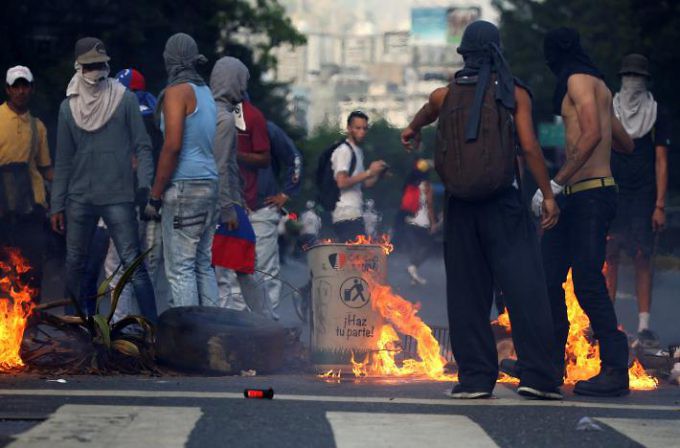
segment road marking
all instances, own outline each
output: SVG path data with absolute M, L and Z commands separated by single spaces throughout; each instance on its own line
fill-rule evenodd
M 300 395 L 276 394 L 275 400 L 354 403 L 415 405 L 448 406 L 529 406 L 567 408 L 586 408 L 661 411 L 680 411 L 680 405 L 671 406 L 667 405 L 639 405 L 628 402 L 612 403 L 603 403 L 588 401 L 549 401 L 529 400 L 516 396 L 512 398 L 501 397 L 493 399 L 477 400 L 433 399 L 387 397 L 346 396 Z M 198 392 L 182 391 L 114 390 L 24 389 L 0 389 L 0 396 L 44 396 L 67 397 L 106 397 L 153 398 L 182 398 L 205 399 L 243 399 L 243 394 L 239 392 Z
M 680 435 L 680 420 L 642 419 L 602 418 L 596 418 L 596 420 L 612 428 L 632 440 L 648 448 L 667 448 L 677 446 Z
M 497 445 L 480 426 L 465 416 L 453 415 L 423 414 L 358 413 L 350 412 L 327 412 L 326 417 L 332 428 L 335 441 L 337 448 L 362 448 L 374 446 L 384 447 L 423 446 L 430 448 L 497 448 Z
M 201 408 L 183 407 L 120 406 L 86 405 L 76 405 L 68 404 L 62 406 L 44 422 L 25 432 L 16 436 L 17 440 L 10 444 L 9 448 L 69 448 L 83 446 L 94 448 L 128 448 L 137 446 L 171 448 L 179 448 L 184 447 L 192 430 L 202 414 Z

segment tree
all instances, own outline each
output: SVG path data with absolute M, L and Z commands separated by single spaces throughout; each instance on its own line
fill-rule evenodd
M 54 130 L 59 104 L 64 97 L 67 84 L 73 73 L 73 46 L 78 37 L 95 36 L 103 40 L 111 57 L 112 72 L 131 66 L 140 70 L 146 78 L 148 91 L 157 92 L 165 85 L 166 76 L 162 55 L 166 39 L 176 32 L 186 32 L 196 39 L 200 51 L 208 57 L 210 64 L 200 69 L 206 79 L 215 60 L 226 54 L 242 58 L 251 71 L 250 89 L 253 97 L 269 117 L 285 125 L 285 111 L 276 89 L 281 86 L 262 81 L 261 74 L 271 69 L 277 62 L 271 55 L 272 48 L 283 43 L 298 45 L 305 43 L 305 37 L 297 32 L 277 0 L 196 0 L 189 2 L 179 2 L 171 0 L 61 0 L 50 2 L 35 0 L 6 0 L 3 4 L 4 19 L 0 24 L 3 38 L 0 42 L 0 65 L 3 69 L 16 64 L 29 65 L 36 78 L 36 96 L 32 109 L 47 122 L 49 130 Z M 239 43 L 235 38 L 237 31 L 240 36 L 257 35 L 259 39 L 255 51 Z
M 543 37 L 548 30 L 563 26 L 573 27 L 580 32 L 582 44 L 598 67 L 605 75 L 605 79 L 612 90 L 618 90 L 620 82 L 617 75 L 623 55 L 633 52 L 645 54 L 650 60 L 650 67 L 653 78 L 652 89 L 655 95 L 671 112 L 676 122 L 680 115 L 680 91 L 676 85 L 676 71 L 680 64 L 680 55 L 675 46 L 680 37 L 680 2 L 669 0 L 659 0 L 651 2 L 644 0 L 600 0 L 595 2 L 588 0 L 494 0 L 495 4 L 501 13 L 501 35 L 504 48 L 514 74 L 529 84 L 533 90 L 536 117 L 541 121 L 552 120 L 552 89 L 555 83 L 554 78 L 545 65 L 543 53 Z M 680 178 L 671 175 L 671 185 L 674 190 L 680 189 Z M 671 166 L 680 158 L 671 151 Z M 676 129 L 675 136 L 680 136 Z

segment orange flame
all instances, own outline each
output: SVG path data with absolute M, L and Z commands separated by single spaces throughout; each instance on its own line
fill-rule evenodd
M 588 317 L 579 305 L 574 289 L 571 269 L 563 286 L 564 287 L 568 318 L 570 325 L 565 351 L 566 355 L 566 369 L 565 384 L 574 384 L 578 381 L 588 379 L 598 374 L 600 367 L 600 353 L 598 344 L 591 343 L 588 337 L 590 329 L 590 323 Z M 658 385 L 658 380 L 647 374 L 639 361 L 635 359 L 629 371 L 630 388 L 634 390 L 654 390 Z M 507 309 L 494 321 L 509 331 L 511 326 Z M 606 273 L 606 264 L 604 269 Z
M 347 243 L 349 245 L 377 245 L 381 246 L 385 254 L 388 255 L 394 251 L 394 247 L 390 240 L 389 235 L 384 234 L 377 238 L 373 238 L 369 236 L 362 235 L 358 235 L 355 240 Z
M 332 370 L 330 370 L 324 373 L 317 375 L 317 377 L 323 379 L 324 381 L 331 382 L 341 382 L 341 374 L 342 372 L 340 368 L 336 371 Z
M 503 312 L 498 316 L 496 320 L 491 323 L 496 324 L 497 324 L 504 328 L 509 334 L 511 331 L 511 325 L 509 315 L 507 308 L 505 308 Z
M 574 384 L 578 381 L 587 379 L 598 374 L 600 367 L 600 354 L 599 345 L 590 341 L 587 336 L 590 328 L 589 319 L 578 303 L 574 290 L 571 269 L 567 275 L 567 280 L 563 285 L 567 308 L 567 312 L 570 325 L 566 348 L 566 369 L 565 384 Z M 636 358 L 629 371 L 630 388 L 634 390 L 654 390 L 658 384 L 658 380 L 648 375 Z
M 11 370 L 25 366 L 19 354 L 22 340 L 27 321 L 34 307 L 31 298 L 32 290 L 21 282 L 20 275 L 28 272 L 31 268 L 21 256 L 17 249 L 7 249 L 8 263 L 0 261 L 0 372 Z
M 376 376 L 409 377 L 426 378 L 441 381 L 455 381 L 455 376 L 444 372 L 446 361 L 440 352 L 440 347 L 430 328 L 422 320 L 417 314 L 419 310 L 419 305 L 411 303 L 393 292 L 389 286 L 379 284 L 371 278 L 367 278 L 371 294 L 371 305 L 384 319 L 392 324 L 383 325 L 379 331 L 379 338 L 376 351 L 367 355 L 365 359 L 361 362 L 356 361 L 353 355 L 351 359 L 354 373 L 356 377 Z M 399 366 L 394 357 L 401 352 L 401 341 L 396 331 L 412 337 L 417 341 L 417 354 L 419 359 L 406 359 Z

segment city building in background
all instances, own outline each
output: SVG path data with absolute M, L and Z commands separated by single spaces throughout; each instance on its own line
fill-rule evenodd
M 295 48 L 281 47 L 275 51 L 279 66 L 272 76 L 275 80 L 289 85 L 288 104 L 294 124 L 310 132 L 322 125 L 344 127 L 343 119 L 353 110 L 364 110 L 373 119 L 383 119 L 395 127 L 404 127 L 426 100 L 432 90 L 448 83 L 454 73 L 462 67 L 462 58 L 456 53 L 464 28 L 471 22 L 481 18 L 495 22 L 497 18 L 489 0 L 451 2 L 402 0 L 390 2 L 390 17 L 383 17 L 384 2 L 370 0 L 359 2 L 354 0 L 330 1 L 289 0 L 283 1 L 297 29 L 307 36 L 307 45 Z

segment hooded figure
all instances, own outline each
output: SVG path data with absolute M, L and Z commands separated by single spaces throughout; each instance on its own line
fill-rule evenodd
M 562 102 L 567 92 L 567 85 L 569 77 L 575 74 L 587 74 L 601 79 L 605 79 L 603 75 L 596 67 L 581 45 L 578 32 L 574 29 L 562 27 L 548 32 L 544 41 L 544 55 L 548 66 L 558 79 L 553 98 L 553 107 L 555 115 L 561 115 Z
M 207 85 L 196 69 L 196 65 L 207 63 L 207 58 L 198 52 L 198 48 L 194 39 L 186 33 L 178 33 L 168 38 L 163 55 L 168 76 L 168 80 L 166 88 L 183 83 L 190 83 L 200 86 Z M 162 111 L 162 105 L 165 89 L 159 95 L 156 111 L 156 117 L 159 118 Z
M 474 101 L 469 120 L 466 124 L 465 133 L 465 141 L 474 141 L 478 136 L 481 114 L 481 110 L 484 94 L 491 78 L 491 74 L 495 72 L 497 85 L 495 93 L 496 101 L 501 103 L 506 108 L 514 111 L 515 107 L 514 85 L 518 84 L 528 90 L 525 85 L 513 77 L 508 64 L 502 54 L 500 46 L 500 37 L 498 28 L 489 22 L 479 20 L 474 22 L 465 28 L 461 44 L 456 51 L 464 58 L 464 68 L 455 74 L 456 78 L 464 76 L 469 77 L 478 76 L 477 84 Z
M 237 136 L 234 112 L 244 99 L 249 77 L 249 72 L 246 66 L 238 59 L 231 57 L 223 57 L 216 62 L 210 77 L 210 85 L 217 108 L 217 131 L 215 139 L 214 155 L 217 163 L 220 179 L 220 184 L 218 205 L 220 210 L 221 222 L 227 222 L 235 218 L 235 213 L 232 204 L 244 206 L 240 173 L 237 160 Z

